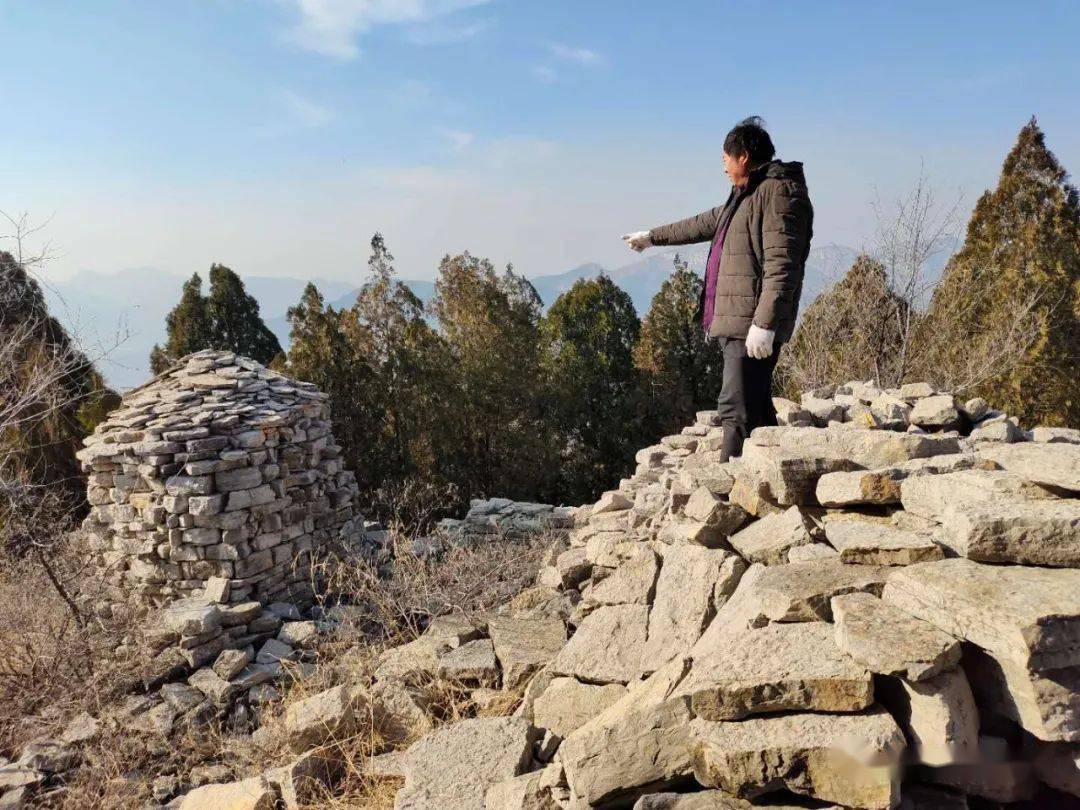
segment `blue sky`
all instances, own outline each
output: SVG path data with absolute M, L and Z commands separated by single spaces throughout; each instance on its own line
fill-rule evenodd
M 467 249 L 539 276 L 593 260 L 611 266 L 631 260 L 618 236 L 701 210 L 726 196 L 719 146 L 730 124 L 749 113 L 765 116 L 783 158 L 804 160 L 817 214 L 817 244 L 868 245 L 874 230 L 873 198 L 892 199 L 909 187 L 922 166 L 944 198 L 964 193 L 966 210 L 996 175 L 1018 129 L 1035 113 L 1064 165 L 1080 172 L 1080 60 L 1076 49 L 1080 4 L 993 2 L 635 2 L 608 0 L 100 0 L 0 0 L 5 123 L 0 129 L 0 209 L 48 219 L 56 274 L 144 267 L 185 274 L 219 260 L 246 274 L 361 278 L 371 232 L 382 229 L 404 275 L 430 279 L 442 254 Z

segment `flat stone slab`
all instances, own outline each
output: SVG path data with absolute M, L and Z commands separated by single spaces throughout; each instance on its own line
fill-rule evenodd
M 1025 499 L 1049 499 L 1054 496 L 1043 488 L 1009 472 L 972 469 L 931 476 L 916 476 L 905 479 L 901 485 L 901 501 L 906 511 L 928 519 L 941 521 L 943 515 L 953 507 Z
M 732 535 L 728 541 L 735 550 L 749 562 L 758 562 L 768 565 L 780 565 L 788 562 L 788 553 L 792 548 L 813 543 L 813 538 L 811 534 L 812 522 L 797 506 L 793 506 L 782 513 L 767 515 Z
M 704 790 L 690 793 L 654 793 L 641 797 L 631 810 L 753 810 L 759 806 L 717 790 Z M 768 810 L 805 810 L 804 806 L 796 805 L 769 803 Z M 818 806 L 818 810 L 843 810 L 835 805 Z
M 687 654 L 700 637 L 709 618 L 734 592 L 746 566 L 738 556 L 722 550 L 715 550 L 693 545 L 678 545 L 665 550 L 653 604 L 648 619 L 648 634 L 641 661 L 644 670 L 650 672 L 656 670 L 675 657 Z
M 851 459 L 826 450 L 817 452 L 812 449 L 801 449 L 759 444 L 750 439 L 744 446 L 740 459 L 740 463 L 757 474 L 766 485 L 773 500 L 782 505 L 816 504 L 815 491 L 818 479 L 827 473 L 856 469 L 859 465 Z
M 939 518 L 944 528 L 940 539 L 955 553 L 978 561 L 1080 568 L 1080 500 L 1014 500 L 1002 499 L 980 503 L 951 505 Z
M 918 564 L 894 570 L 883 592 L 884 601 L 956 637 L 968 640 L 999 657 L 1033 670 L 1080 666 L 1080 570 L 987 565 L 960 558 Z
M 822 622 L 787 624 L 772 624 L 736 637 L 708 653 L 697 652 L 688 675 L 675 691 L 674 696 L 688 698 L 694 715 L 707 720 L 737 720 L 751 715 L 793 710 L 852 712 L 867 708 L 873 701 L 873 684 L 868 670 L 841 651 L 833 639 L 833 627 Z
M 598 607 L 584 619 L 573 636 L 552 663 L 552 672 L 594 683 L 627 683 L 642 672 L 642 658 L 647 636 L 649 607 L 645 605 L 615 605 Z
M 825 525 L 825 534 L 829 542 L 839 553 L 841 562 L 877 565 L 909 565 L 913 563 L 941 559 L 945 556 L 943 552 L 929 537 L 882 524 L 852 519 L 848 520 L 830 520 Z
M 629 604 L 649 604 L 652 599 L 660 565 L 656 554 L 650 548 L 643 546 L 636 550 L 631 559 L 621 565 L 609 576 L 587 591 L 582 597 L 587 601 L 604 605 Z
M 689 729 L 694 775 L 703 786 L 715 787 L 740 798 L 752 798 L 785 789 L 795 793 L 851 807 L 887 810 L 900 802 L 900 785 L 897 765 L 905 746 L 903 732 L 883 708 L 859 714 L 800 713 L 730 722 L 717 722 L 695 719 Z
M 810 455 L 825 455 L 852 460 L 856 466 L 868 469 L 884 468 L 912 459 L 959 453 L 959 440 L 954 436 L 925 434 L 912 434 L 870 429 L 838 428 L 821 429 L 806 427 L 763 427 L 755 430 L 747 444 L 774 446 L 788 449 L 797 454 Z
M 489 620 L 488 629 L 494 648 L 494 652 L 502 671 L 503 689 L 513 690 L 521 686 L 536 672 L 556 657 L 566 643 L 566 627 L 560 618 L 512 618 L 500 617 Z
M 686 671 L 685 661 L 673 661 L 644 681 L 634 682 L 621 699 L 568 736 L 560 746 L 557 757 L 564 767 L 573 807 L 607 806 L 607 802 L 618 799 L 622 804 L 629 804 L 639 792 L 660 790 L 667 784 L 684 780 L 691 774 L 691 754 L 687 737 L 691 715 L 686 701 L 669 699 L 673 690 Z
M 901 676 L 910 681 L 924 681 L 958 665 L 961 657 L 961 647 L 958 640 L 929 623 L 916 618 L 867 593 L 854 593 L 833 597 L 831 603 L 834 625 L 834 638 L 839 648 L 874 673 Z
M 998 658 L 970 646 L 965 648 L 962 663 L 979 705 L 994 713 L 1013 720 L 1037 738 L 1047 741 L 1080 742 L 1080 667 L 1075 666 L 1034 672 L 1004 658 Z
M 981 446 L 978 451 L 980 455 L 993 461 L 1003 468 L 1029 481 L 1044 485 L 1080 492 L 1080 445 L 1069 443 L 1051 443 L 1034 442 L 1003 445 Z
M 972 468 L 981 463 L 989 465 L 993 463 L 968 453 L 914 459 L 892 466 L 874 470 L 861 470 L 829 473 L 821 477 L 817 483 L 816 496 L 819 503 L 827 507 L 838 507 L 869 504 L 880 505 L 901 503 L 901 482 L 909 477 L 924 475 L 935 475 Z
M 490 686 L 498 683 L 499 671 L 498 664 L 492 642 L 488 639 L 478 639 L 466 643 L 442 655 L 438 662 L 437 673 L 440 678 L 461 682 L 468 681 Z
M 875 683 L 875 697 L 889 712 L 905 732 L 914 761 L 927 765 L 936 766 L 976 762 L 978 754 L 979 718 L 977 706 L 967 679 L 962 669 L 954 669 L 922 682 L 913 683 L 900 678 L 885 677 Z
M 549 730 L 564 738 L 622 698 L 626 693 L 626 688 L 620 684 L 595 685 L 582 683 L 572 678 L 554 678 L 548 687 L 533 703 L 533 721 L 536 726 Z
M 831 597 L 847 593 L 862 592 L 880 594 L 891 569 L 886 567 L 844 564 L 837 560 L 824 559 L 812 561 L 765 567 L 753 583 L 751 591 L 747 595 L 748 601 L 752 600 L 752 609 L 763 619 L 775 622 L 807 622 L 831 620 Z
M 533 747 L 540 733 L 526 721 L 518 718 L 484 718 L 466 720 L 440 729 L 416 742 L 409 748 L 403 764 L 406 782 L 395 798 L 395 810 L 485 810 L 485 794 L 492 785 L 520 775 L 527 770 L 531 762 Z

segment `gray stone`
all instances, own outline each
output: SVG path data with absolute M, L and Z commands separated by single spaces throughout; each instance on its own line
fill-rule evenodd
M 616 605 L 599 607 L 587 616 L 572 637 L 552 663 L 552 669 L 555 673 L 597 683 L 626 683 L 641 674 L 643 666 L 642 658 L 647 637 L 648 621 L 648 607 L 644 605 Z
M 831 604 L 837 646 L 856 661 L 878 674 L 902 676 L 911 682 L 926 680 L 956 666 L 960 662 L 961 650 L 958 640 L 928 623 L 916 618 L 867 593 L 853 593 L 832 597 Z
M 237 782 L 201 786 L 185 794 L 179 804 L 179 810 L 247 810 L 274 810 L 277 803 L 277 793 L 274 786 L 262 775 Z
M 631 604 L 649 604 L 652 600 L 654 589 L 660 566 L 656 554 L 647 547 L 641 546 L 629 560 L 621 565 L 609 576 L 583 594 L 586 601 L 602 605 Z
M 993 461 L 1009 472 L 1028 481 L 1047 486 L 1055 487 L 1080 493 L 1080 445 L 1069 443 L 1033 443 L 979 446 L 979 454 Z
M 825 533 L 829 542 L 839 553 L 841 562 L 874 565 L 909 565 L 913 563 L 941 559 L 944 555 L 941 548 L 928 537 L 882 524 L 853 519 L 849 520 L 831 520 L 825 523 Z
M 595 685 L 582 683 L 572 678 L 554 678 L 544 692 L 536 698 L 533 707 L 533 721 L 536 726 L 547 729 L 564 738 L 621 699 L 626 693 L 626 687 L 620 684 Z
M 741 556 L 750 562 L 758 562 L 768 565 L 778 565 L 788 562 L 788 552 L 795 547 L 812 543 L 812 522 L 798 506 L 793 506 L 782 513 L 767 515 L 731 536 L 729 542 Z
M 923 563 L 893 570 L 883 592 L 884 601 L 957 637 L 971 641 L 999 658 L 1033 670 L 1080 666 L 1080 570 L 992 566 L 960 558 Z
M 290 749 L 297 753 L 302 753 L 331 741 L 342 740 L 352 735 L 368 710 L 368 699 L 359 689 L 340 685 L 290 704 L 284 716 L 284 731 Z
M 236 687 L 228 681 L 224 679 L 207 666 L 196 671 L 187 679 L 189 684 L 200 691 L 218 705 L 224 705 L 235 693 Z
M 220 626 L 220 611 L 217 605 L 211 604 L 201 598 L 190 598 L 173 601 L 162 613 L 162 624 L 168 630 L 186 636 L 196 636 L 217 630 Z
M 439 660 L 437 672 L 440 678 L 458 682 L 476 682 L 482 685 L 495 685 L 498 680 L 499 670 L 492 642 L 487 639 L 478 639 L 466 643 L 442 656 Z
M 216 472 L 214 476 L 217 490 L 224 493 L 255 488 L 263 483 L 262 474 L 257 467 L 244 467 L 235 469 Z
M 530 767 L 533 747 L 539 736 L 538 730 L 519 718 L 486 718 L 462 721 L 438 730 L 420 740 L 411 747 L 404 761 L 405 786 L 397 793 L 394 810 L 485 810 L 485 794 L 494 785 L 524 773 Z
M 1080 568 L 1080 500 L 1061 500 L 999 501 L 950 505 L 939 517 L 942 523 L 941 541 L 957 554 L 975 560 L 988 562 Z
M 645 672 L 655 671 L 674 658 L 686 654 L 699 639 L 709 618 L 723 605 L 734 591 L 746 567 L 739 557 L 724 551 L 683 544 L 665 550 L 655 596 L 648 620 L 648 634 L 642 657 L 642 666 Z
M 784 565 L 764 567 L 750 583 L 744 598 L 750 626 L 766 622 L 830 621 L 832 617 L 830 603 L 832 597 L 846 593 L 865 592 L 880 594 L 891 569 L 887 567 L 845 564 L 833 559 L 825 559 Z
M 901 678 L 886 677 L 879 680 L 875 690 L 875 697 L 890 713 L 905 732 L 914 761 L 933 766 L 975 762 L 978 755 L 979 722 L 978 711 L 969 683 L 962 670 L 954 669 L 918 683 L 909 682 Z
M 901 730 L 887 712 L 879 709 L 860 714 L 801 713 L 751 719 L 735 722 L 692 721 L 688 731 L 693 752 L 694 776 L 700 784 L 721 789 L 740 798 L 749 798 L 782 789 L 851 807 L 887 810 L 900 802 L 900 786 L 897 766 L 905 745 Z
M 842 652 L 834 642 L 832 626 L 824 623 L 774 624 L 746 632 L 711 650 L 696 649 L 689 676 L 676 688 L 674 696 L 688 698 L 694 716 L 710 720 L 738 720 L 750 715 L 795 710 L 851 712 L 867 708 L 873 701 L 873 688 L 869 671 Z
M 951 395 L 944 394 L 933 396 L 924 396 L 916 401 L 908 418 L 910 423 L 929 429 L 952 429 L 958 426 L 961 420 L 959 409 L 955 400 Z
M 491 619 L 488 624 L 488 631 L 501 669 L 504 689 L 513 690 L 523 686 L 533 674 L 555 659 L 566 643 L 566 628 L 562 620 L 557 618 L 510 618 L 501 617 Z
M 212 667 L 213 671 L 220 677 L 226 680 L 230 680 L 236 677 L 254 658 L 253 650 L 250 646 L 243 649 L 226 649 L 219 654 Z

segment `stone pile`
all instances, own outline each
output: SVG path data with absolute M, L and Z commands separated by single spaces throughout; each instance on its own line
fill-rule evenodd
M 696 424 L 640 452 L 636 472 L 592 506 L 578 509 L 570 537 L 551 548 L 535 585 L 503 609 L 471 621 L 443 616 L 420 639 L 385 653 L 373 689 L 356 699 L 409 725 L 415 683 L 432 677 L 468 687 L 479 705 L 502 693 L 520 700 L 514 717 L 468 719 L 425 735 L 392 765 L 405 779 L 396 801 L 397 810 L 536 810 L 612 808 L 703 810 L 773 806 L 951 808 L 1026 801 L 1029 807 L 1071 807 L 1080 799 L 1080 433 L 1061 429 L 1026 429 L 978 401 L 960 402 L 923 384 L 889 390 L 855 383 L 809 393 L 799 404 L 778 402 L 783 426 L 756 430 L 739 458 L 722 465 L 716 413 L 700 413 Z
M 176 599 L 201 595 L 210 579 L 225 580 L 230 603 L 310 598 L 312 552 L 336 541 L 353 542 L 362 532 L 363 522 L 357 511 L 357 488 L 353 474 L 344 469 L 330 426 L 325 396 L 310 384 L 293 380 L 230 352 L 202 351 L 187 357 L 123 398 L 122 405 L 100 424 L 78 455 L 89 478 L 88 498 L 92 508 L 84 524 L 99 564 L 113 590 L 116 604 L 164 605 Z
M 464 518 L 460 520 L 447 518 L 439 522 L 437 528 L 446 535 L 468 541 L 504 538 L 519 539 L 549 532 L 556 534 L 565 533 L 573 524 L 573 508 L 526 502 L 517 502 L 504 498 L 492 498 L 487 500 L 475 499 L 470 502 L 470 507 Z

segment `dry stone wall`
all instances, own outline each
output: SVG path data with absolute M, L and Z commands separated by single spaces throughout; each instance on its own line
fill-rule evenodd
M 298 382 L 230 352 L 203 351 L 189 356 L 144 385 L 126 394 L 120 407 L 99 425 L 78 455 L 89 478 L 90 513 L 84 524 L 98 563 L 114 593 L 114 604 L 164 605 L 178 598 L 204 596 L 209 580 L 224 582 L 225 602 L 303 601 L 311 596 L 312 552 L 333 542 L 359 537 L 363 524 L 357 510 L 357 488 L 353 474 L 343 468 L 339 447 L 332 438 L 325 395 L 308 383 Z
M 864 382 L 812 391 L 798 403 L 777 401 L 782 425 L 753 432 L 740 458 L 720 464 L 721 431 L 715 412 L 699 413 L 697 423 L 639 453 L 636 472 L 592 506 L 576 509 L 574 529 L 548 553 L 535 587 L 477 623 L 445 616 L 416 641 L 385 653 L 374 691 L 408 690 L 432 677 L 474 689 L 478 702 L 496 686 L 519 697 L 515 726 L 498 719 L 471 719 L 424 737 L 395 762 L 405 781 L 395 806 L 420 810 L 452 807 L 472 810 L 722 808 L 804 805 L 864 808 L 961 808 L 1027 801 L 1027 807 L 1070 807 L 1080 801 L 1080 433 L 1071 429 L 1027 429 L 978 400 L 963 402 L 923 384 L 884 391 Z M 480 750 L 498 757 L 480 779 L 475 760 Z

